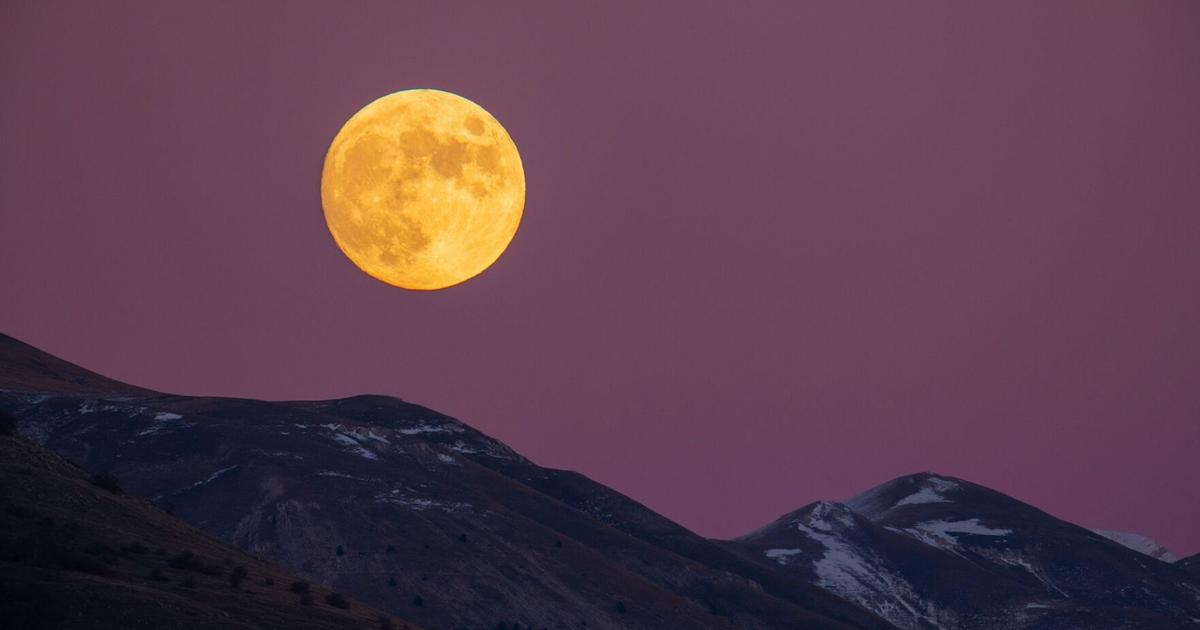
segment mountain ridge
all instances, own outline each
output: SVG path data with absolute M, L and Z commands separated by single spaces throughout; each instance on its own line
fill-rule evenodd
M 980 485 L 946 475 L 928 472 L 897 477 L 841 502 L 813 502 L 729 543 L 760 562 L 772 562 L 874 611 L 901 628 L 1143 627 L 1195 627 L 1200 624 L 1200 588 L 1181 568 L 1127 544 L 1061 520 L 1040 509 Z
M 491 628 L 511 624 L 534 628 L 941 628 L 1200 628 L 1200 589 L 1189 557 L 1174 566 L 1145 553 L 1154 549 L 1135 537 L 1116 541 L 976 483 L 930 472 L 897 477 L 843 501 L 812 502 L 734 540 L 710 540 L 577 472 L 540 467 L 501 442 L 444 413 L 397 398 L 370 394 L 331 400 L 270 401 L 166 394 L 118 383 L 3 336 L 0 340 L 0 408 L 16 415 L 21 434 L 78 462 L 90 471 L 115 474 L 129 490 L 214 536 L 366 603 L 429 628 Z
M 87 378 L 87 374 L 54 364 L 51 376 L 64 373 L 66 385 L 58 386 L 40 368 L 33 379 L 9 368 L 54 363 L 48 359 L 29 360 L 37 351 L 9 338 L 0 349 L 6 358 L 17 355 L 0 374 L 0 404 L 17 415 L 20 432 L 95 471 L 115 474 L 131 493 L 146 497 L 193 525 L 298 572 L 301 576 L 432 628 L 490 628 L 502 623 L 536 627 L 638 628 L 772 628 L 798 624 L 816 628 L 887 627 L 878 617 L 814 586 L 793 583 L 726 550 L 579 474 L 537 467 L 505 445 L 444 414 L 393 397 L 362 396 L 326 401 L 266 401 L 170 395 Z M 700 559 L 678 553 L 697 549 Z

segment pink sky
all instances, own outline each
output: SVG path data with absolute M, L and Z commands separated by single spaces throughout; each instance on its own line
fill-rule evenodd
M 442 3 L 192 3 L 5 2 L 0 9 L 0 283 L 6 294 L 0 330 L 109 376 L 166 391 L 268 398 L 326 398 L 367 392 L 392 394 L 456 415 L 545 465 L 576 469 L 705 534 L 733 537 L 816 498 L 842 498 L 897 475 L 929 469 L 986 484 L 1085 526 L 1144 532 L 1184 555 L 1200 549 L 1200 3 L 1186 2 L 929 3 L 601 3 L 480 3 L 470 8 Z M 324 226 L 318 191 L 321 160 L 334 133 L 360 106 L 385 93 L 412 87 L 438 87 L 476 100 L 504 123 L 522 152 L 529 187 L 521 232 L 495 267 L 465 285 L 427 295 L 390 288 L 357 271 L 339 252 Z

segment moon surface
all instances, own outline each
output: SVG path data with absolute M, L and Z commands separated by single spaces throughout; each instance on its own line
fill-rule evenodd
M 397 92 L 373 101 L 351 117 L 334 138 L 325 158 L 321 182 L 321 197 L 328 228 L 343 253 L 364 272 L 386 283 L 411 290 L 435 290 L 458 284 L 481 273 L 497 260 L 512 240 L 522 217 L 525 197 L 524 171 L 516 146 L 501 124 L 480 106 L 460 96 L 438 90 L 420 89 Z

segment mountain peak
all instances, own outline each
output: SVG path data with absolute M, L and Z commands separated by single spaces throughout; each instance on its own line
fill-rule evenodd
M 948 476 L 930 472 L 922 472 L 904 476 L 891 480 L 848 499 L 844 502 L 851 509 L 865 517 L 873 520 L 889 510 L 906 505 L 917 505 L 933 503 L 952 503 L 957 495 L 967 487 L 967 482 Z

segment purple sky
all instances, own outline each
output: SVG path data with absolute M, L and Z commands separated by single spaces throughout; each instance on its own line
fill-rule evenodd
M 172 392 L 279 398 L 325 398 L 368 392 L 397 395 L 458 416 L 545 465 L 578 470 L 709 536 L 735 536 L 816 498 L 841 498 L 897 475 L 929 469 L 983 483 L 1084 525 L 1145 532 L 1183 554 L 1200 548 L 1200 2 L 869 3 L 596 3 L 587 11 L 578 3 L 312 3 L 6 2 L 0 6 L 0 242 L 1 330 L 108 376 Z M 373 281 L 343 257 L 326 231 L 317 190 L 324 151 L 344 120 L 376 96 L 415 86 L 449 90 L 479 102 L 506 126 L 522 153 L 529 187 L 525 218 L 508 252 L 484 275 L 445 292 L 411 293 Z

